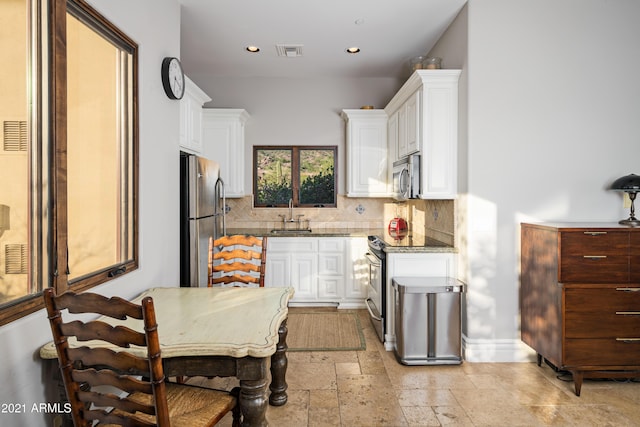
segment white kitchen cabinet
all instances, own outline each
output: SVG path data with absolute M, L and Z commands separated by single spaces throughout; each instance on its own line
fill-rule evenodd
M 389 149 L 394 154 L 393 161 L 396 161 L 420 150 L 419 144 L 420 138 L 420 93 L 417 91 L 403 103 L 393 115 L 397 116 L 397 124 L 394 125 L 395 129 L 388 128 L 388 134 L 394 133 L 393 137 L 389 136 Z
M 384 345 L 387 351 L 392 351 L 395 344 L 395 316 L 394 291 L 391 280 L 395 277 L 456 277 L 455 253 L 425 253 L 391 252 L 386 254 L 386 299 L 387 313 L 385 321 L 386 324 Z
M 202 128 L 203 152 L 206 157 L 216 161 L 221 165 L 221 177 L 225 184 L 225 195 L 229 198 L 243 197 L 245 193 L 245 139 L 244 126 L 250 115 L 243 109 L 213 109 L 205 108 L 202 113 Z
M 348 240 L 347 265 L 347 272 L 348 276 L 346 282 L 344 296 L 342 305 L 357 308 L 362 308 L 364 299 L 368 296 L 366 287 L 368 282 L 369 267 L 364 255 L 368 250 L 368 241 L 366 237 L 353 237 Z
M 185 92 L 183 97 L 180 101 L 180 128 L 179 143 L 182 150 L 188 152 L 195 154 L 202 154 L 202 108 L 205 103 L 212 99 L 198 87 L 192 80 L 185 76 Z
M 389 116 L 387 128 L 387 136 L 388 158 L 388 167 L 392 172 L 392 163 L 399 159 L 399 118 L 401 112 L 397 111 Z
M 390 197 L 389 153 L 387 143 L 387 127 L 388 117 L 384 110 L 372 110 L 353 109 L 342 111 L 342 116 L 346 123 L 347 184 L 347 197 Z
M 265 287 L 292 286 L 296 291 L 290 302 L 295 305 L 311 305 L 324 304 L 337 305 L 342 308 L 363 308 L 366 295 L 366 283 L 364 255 L 366 251 L 366 238 L 334 237 L 269 237 L 268 242 L 265 278 Z
M 390 152 L 398 152 L 398 159 L 415 152 L 421 153 L 421 180 L 419 197 L 425 199 L 451 199 L 457 197 L 458 95 L 458 81 L 461 70 L 416 70 L 384 109 L 389 116 L 398 113 L 398 136 L 395 147 L 390 146 Z

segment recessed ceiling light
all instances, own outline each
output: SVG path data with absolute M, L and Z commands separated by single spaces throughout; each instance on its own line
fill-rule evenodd
M 355 54 L 360 52 L 360 48 L 355 46 L 354 46 L 346 49 L 346 52 L 351 54 Z
M 260 51 L 260 48 L 256 46 L 247 46 L 246 49 L 247 51 L 252 53 L 256 53 Z

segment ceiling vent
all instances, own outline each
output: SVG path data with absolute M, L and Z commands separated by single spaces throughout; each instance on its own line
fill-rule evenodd
M 285 57 L 298 57 L 302 56 L 302 49 L 303 45 L 299 45 L 289 44 L 286 45 L 282 44 L 277 44 L 276 47 L 278 56 Z

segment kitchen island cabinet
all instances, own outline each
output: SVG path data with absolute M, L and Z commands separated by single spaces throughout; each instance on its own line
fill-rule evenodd
M 268 242 L 265 287 L 292 287 L 296 290 L 290 304 L 299 306 L 312 305 L 337 305 L 341 308 L 364 308 L 365 289 L 364 262 L 364 255 L 366 251 L 366 237 L 269 237 Z
M 521 336 L 523 341 L 537 352 L 539 366 L 543 358 L 558 368 L 573 373 L 576 395 L 580 395 L 583 378 L 640 378 L 640 259 L 638 253 L 640 238 L 640 228 L 632 228 L 616 224 L 584 223 L 523 224 L 521 226 Z

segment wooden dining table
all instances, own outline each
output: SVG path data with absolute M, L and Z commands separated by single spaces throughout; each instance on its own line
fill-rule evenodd
M 260 427 L 268 425 L 266 418 L 267 401 L 274 406 L 284 405 L 287 401 L 286 371 L 287 367 L 286 346 L 288 303 L 294 293 L 293 288 L 172 288 L 151 288 L 132 300 L 137 304 L 146 296 L 152 297 L 155 307 L 164 372 L 167 377 L 180 376 L 237 377 L 241 388 L 239 402 L 243 417 L 243 426 Z M 40 358 L 50 360 L 58 359 L 56 349 L 52 341 L 40 348 Z M 107 319 L 111 325 L 123 324 L 139 330 L 142 326 L 142 321 L 133 319 L 121 320 Z M 267 400 L 267 387 L 268 369 L 271 373 L 270 394 Z M 139 355 L 146 356 L 146 348 L 142 348 Z M 137 349 L 131 347 L 130 352 L 136 353 Z M 89 342 L 82 345 L 93 345 Z

